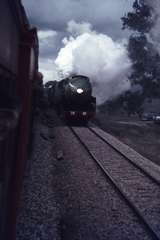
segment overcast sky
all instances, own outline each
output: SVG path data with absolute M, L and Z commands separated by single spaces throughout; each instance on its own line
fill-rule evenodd
M 62 43 L 62 39 L 69 34 L 66 30 L 68 22 L 72 20 L 79 22 L 88 22 L 92 24 L 94 30 L 112 37 L 113 40 L 120 40 L 127 37 L 127 31 L 121 31 L 121 22 L 120 18 L 131 9 L 133 0 L 70 0 L 39 0 L 38 2 L 35 0 L 22 0 L 23 4 L 27 12 L 29 18 L 32 25 L 37 27 L 39 31 L 40 49 L 40 70 L 44 75 L 45 81 L 49 80 L 53 80 L 54 76 L 54 61 L 60 49 L 63 45 Z

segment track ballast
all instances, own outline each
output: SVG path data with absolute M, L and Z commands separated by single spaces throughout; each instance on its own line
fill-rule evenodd
M 147 173 L 143 167 L 140 167 L 129 160 L 126 155 L 119 151 L 113 146 L 92 127 L 70 127 L 73 133 L 83 146 L 90 156 L 98 165 L 106 176 L 114 186 L 115 188 L 134 212 L 140 220 L 146 229 L 153 239 L 160 239 L 160 230 L 159 226 L 160 218 L 160 185 L 159 181 Z

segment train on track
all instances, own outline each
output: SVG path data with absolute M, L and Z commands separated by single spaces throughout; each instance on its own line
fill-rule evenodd
M 92 86 L 89 78 L 85 76 L 81 75 L 75 75 L 64 79 L 58 82 L 54 80 L 50 86 L 48 93 L 49 101 L 55 108 L 58 114 L 62 117 L 69 122 L 75 122 L 86 123 L 92 118 L 93 118 L 96 112 L 96 98 L 92 96 Z
M 16 222 L 20 200 L 21 189 L 25 166 L 28 158 L 31 136 L 33 98 L 36 82 L 39 81 L 38 68 L 38 58 L 39 48 L 38 37 L 36 28 L 32 28 L 28 20 L 23 6 L 20 0 L 0 0 L 1 21 L 0 22 L 0 102 L 0 239 L 7 240 L 16 240 Z

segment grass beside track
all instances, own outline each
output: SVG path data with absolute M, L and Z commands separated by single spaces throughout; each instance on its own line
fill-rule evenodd
M 160 125 L 155 124 L 151 121 L 141 121 L 140 119 L 133 117 L 128 118 L 126 117 L 120 117 L 116 116 L 110 117 L 104 114 L 98 114 L 94 121 L 94 123 L 107 132 L 112 134 L 120 140 L 134 149 L 145 157 L 151 160 L 157 164 L 160 165 Z

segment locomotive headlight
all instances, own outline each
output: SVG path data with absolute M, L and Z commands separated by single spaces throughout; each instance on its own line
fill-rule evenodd
M 83 89 L 79 88 L 78 87 L 77 92 L 78 94 L 82 94 L 84 92 Z

